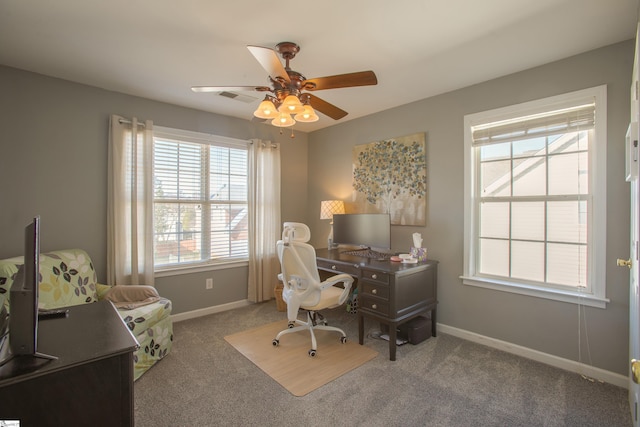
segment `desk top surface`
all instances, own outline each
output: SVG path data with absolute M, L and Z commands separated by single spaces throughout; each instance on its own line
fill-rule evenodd
M 345 254 L 343 249 L 333 249 L 329 250 L 325 248 L 316 250 L 316 259 L 349 264 L 361 268 L 370 268 L 391 273 L 421 270 L 435 267 L 438 262 L 434 260 L 429 260 L 413 264 L 398 262 L 393 262 L 388 259 L 384 260 L 370 258 L 353 255 Z
M 99 302 L 68 307 L 69 311 L 68 317 L 40 319 L 38 323 L 37 345 L 37 352 L 45 354 L 55 356 L 57 360 L 47 361 L 42 359 L 29 361 L 22 356 L 12 359 L 0 368 L 0 386 L 52 372 L 69 368 L 81 364 L 133 351 L 137 348 L 138 344 L 113 305 L 107 301 Z

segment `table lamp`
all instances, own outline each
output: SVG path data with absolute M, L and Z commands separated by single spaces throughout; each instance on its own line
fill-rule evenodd
M 340 200 L 329 200 L 321 202 L 321 213 L 320 219 L 330 219 L 330 231 L 328 237 L 328 244 L 327 248 L 331 249 L 335 247 L 333 243 L 333 214 L 345 214 L 344 202 Z

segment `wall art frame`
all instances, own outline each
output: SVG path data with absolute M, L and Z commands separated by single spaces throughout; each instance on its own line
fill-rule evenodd
M 353 188 L 352 199 L 358 213 L 389 213 L 392 225 L 426 226 L 426 133 L 422 132 L 354 146 L 353 150 L 352 165 Z

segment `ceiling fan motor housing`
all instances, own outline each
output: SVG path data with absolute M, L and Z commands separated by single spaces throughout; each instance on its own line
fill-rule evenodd
M 273 81 L 274 85 L 274 93 L 277 99 L 281 101 L 288 95 L 294 95 L 300 97 L 301 91 L 306 89 L 309 90 L 310 85 L 316 86 L 312 83 L 302 84 L 306 81 L 306 77 L 299 73 L 288 68 L 286 70 L 290 79 L 289 83 L 280 79 Z
M 300 47 L 296 43 L 290 42 L 281 42 L 276 45 L 276 50 L 287 62 L 286 67 L 288 68 L 289 64 L 288 63 L 289 60 L 294 58 L 299 51 L 300 51 Z

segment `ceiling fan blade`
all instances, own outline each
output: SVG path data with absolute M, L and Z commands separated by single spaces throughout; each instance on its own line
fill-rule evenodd
M 373 71 L 362 71 L 364 72 L 359 72 L 323 77 L 306 80 L 302 85 L 308 91 L 360 86 L 375 85 L 377 84 L 377 77 Z M 308 82 L 311 84 L 307 86 Z
M 311 106 L 316 110 L 334 119 L 334 120 L 338 120 L 346 116 L 348 113 L 332 104 L 327 102 L 316 96 L 309 94 L 304 94 L 306 95 Z
M 260 91 L 258 92 L 267 91 L 271 91 L 272 89 L 268 87 L 264 86 L 192 86 L 191 89 L 194 92 L 213 92 L 236 91 Z
M 271 78 L 275 80 L 281 79 L 287 82 L 291 82 L 287 72 L 282 64 L 275 51 L 269 48 L 249 45 L 247 47 L 251 53 L 265 70 L 266 70 Z

